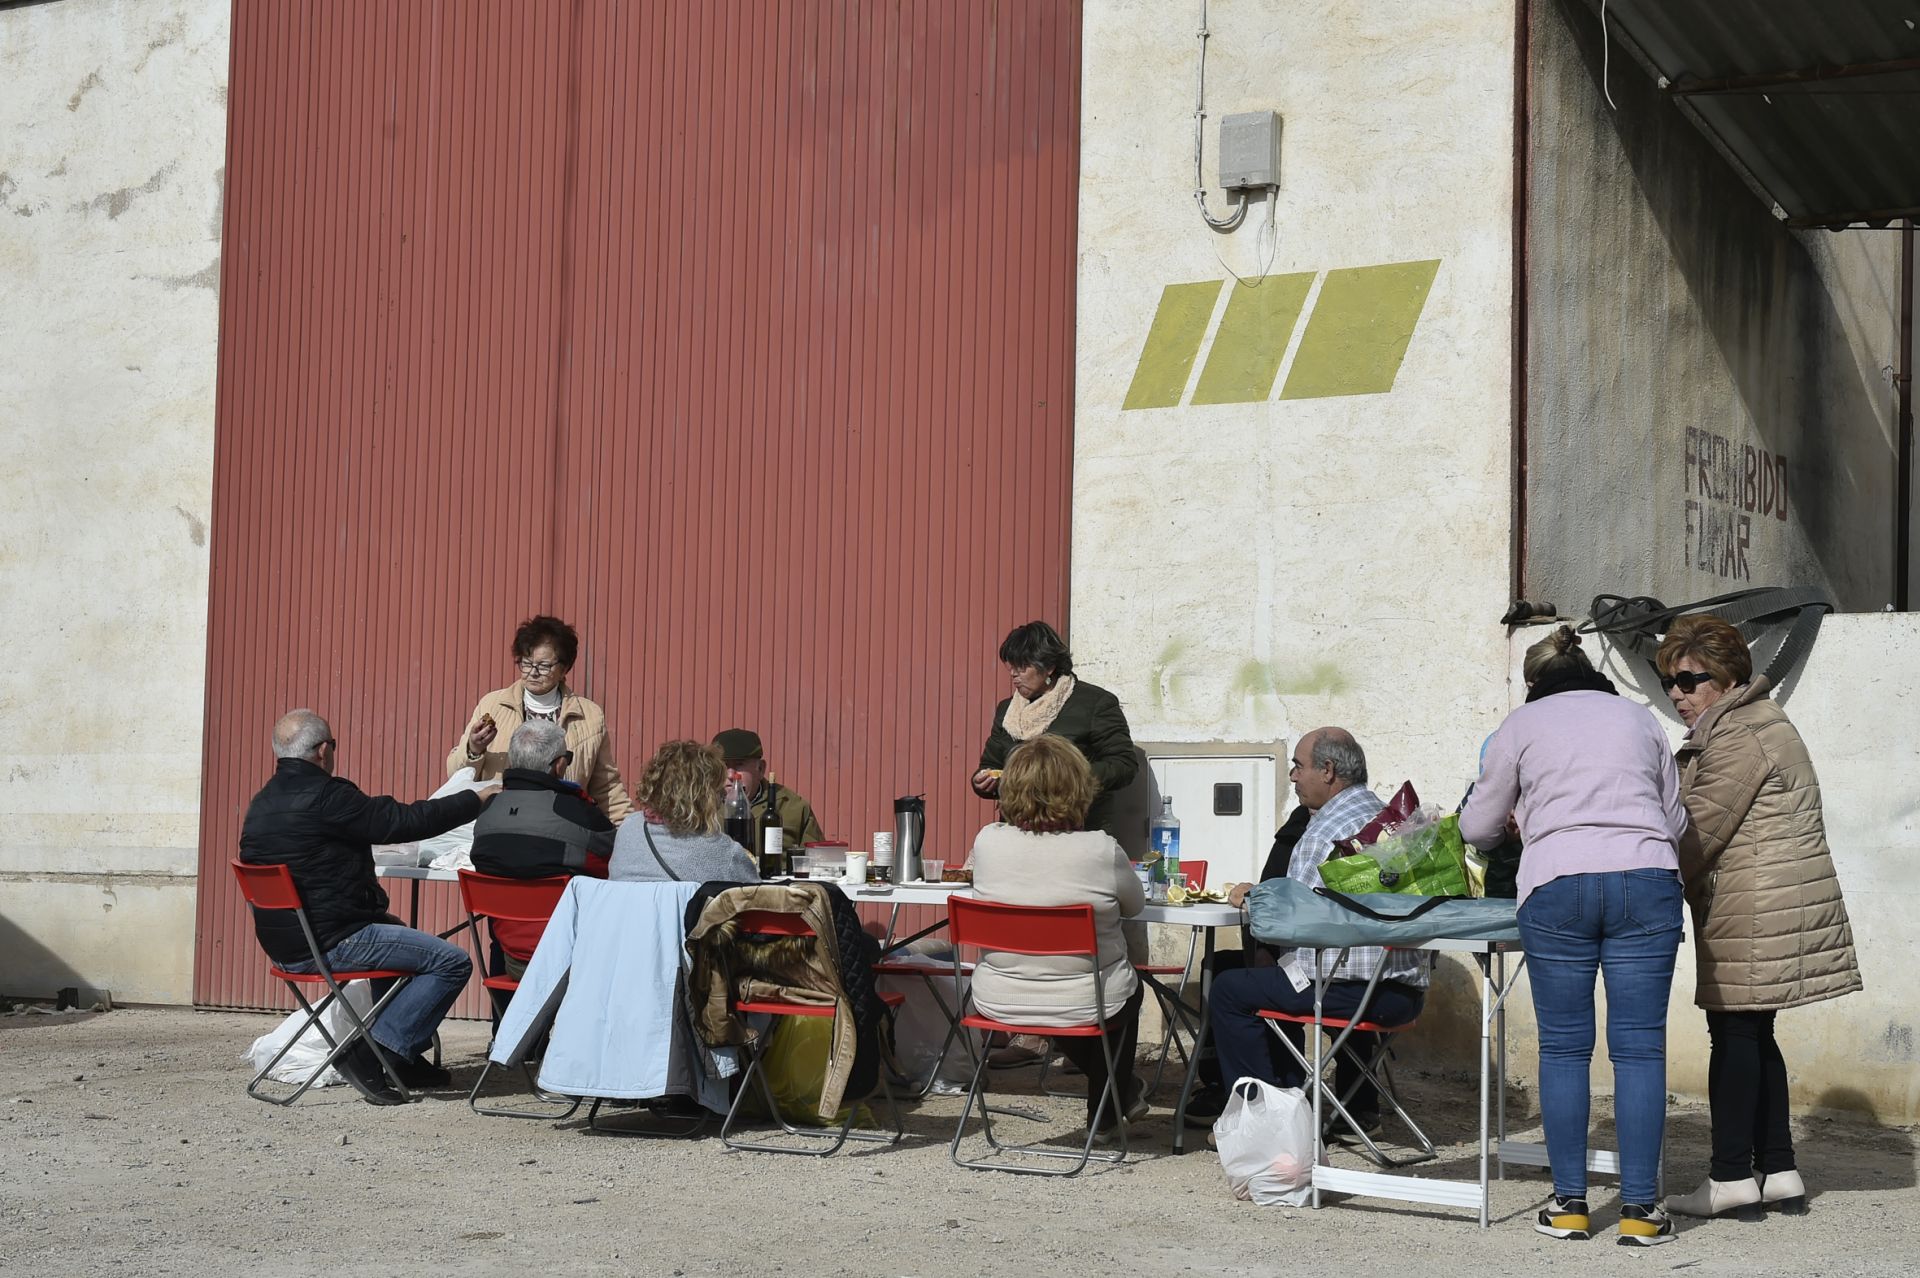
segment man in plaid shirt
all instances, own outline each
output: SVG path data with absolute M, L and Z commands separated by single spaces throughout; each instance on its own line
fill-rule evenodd
M 1315 950 L 1282 950 L 1278 966 L 1250 966 L 1217 974 L 1208 1004 L 1210 1025 L 1224 1081 L 1253 1077 L 1281 1086 L 1302 1086 L 1305 1074 L 1274 1037 L 1269 1025 L 1279 1025 L 1297 1045 L 1304 1043 L 1300 1027 L 1258 1019 L 1261 1009 L 1312 1015 Z M 1288 773 L 1301 803 L 1313 814 L 1294 849 L 1285 873 L 1295 881 L 1318 886 L 1320 865 L 1329 857 L 1336 842 L 1353 837 L 1384 807 L 1369 788 L 1365 754 L 1348 730 L 1327 726 L 1303 735 L 1294 748 Z M 1347 1019 L 1360 1017 L 1393 1026 L 1413 1020 L 1421 1008 L 1431 974 L 1426 953 L 1357 946 L 1336 969 L 1337 950 L 1321 957 L 1329 978 L 1322 1007 L 1326 1016 Z M 1363 1078 L 1346 1107 L 1370 1136 L 1380 1128 L 1378 1091 Z M 1344 1096 L 1358 1071 L 1337 1063 L 1334 1079 L 1337 1093 Z M 1362 1058 L 1370 1054 L 1377 1036 L 1356 1034 L 1349 1040 Z M 1362 1006 L 1368 980 L 1385 964 L 1370 1003 Z

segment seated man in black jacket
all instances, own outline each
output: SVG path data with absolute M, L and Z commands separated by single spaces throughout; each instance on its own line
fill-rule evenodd
M 509 742 L 503 795 L 484 812 L 476 824 L 471 856 L 474 869 L 489 875 L 528 879 L 583 874 L 605 879 L 616 828 L 579 786 L 564 777 L 573 759 L 563 728 L 553 721 L 531 719 L 516 729 Z M 491 937 L 501 952 L 495 958 L 509 976 L 520 977 L 543 932 L 545 923 L 490 922 Z
M 387 912 L 388 898 L 375 877 L 371 845 L 428 839 L 477 818 L 499 786 L 406 804 L 387 796 L 369 796 L 335 773 L 337 746 L 327 722 L 311 710 L 299 709 L 282 716 L 272 731 L 277 770 L 249 805 L 240 837 L 240 858 L 247 863 L 287 864 L 330 969 L 386 969 L 415 973 L 370 1028 L 373 1036 L 395 1059 L 402 1081 L 409 1086 L 445 1086 L 449 1075 L 420 1057 L 471 974 L 471 961 L 462 949 L 431 934 L 402 926 Z M 314 971 L 311 953 L 293 911 L 255 910 L 256 934 L 269 959 L 289 971 Z M 339 1068 L 371 1104 L 399 1104 L 405 1099 L 387 1080 L 374 1052 L 358 1041 L 336 1061 Z

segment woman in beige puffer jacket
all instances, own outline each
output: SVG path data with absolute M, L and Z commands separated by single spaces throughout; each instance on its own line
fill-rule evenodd
M 1668 1209 L 1685 1215 L 1758 1217 L 1769 1207 L 1797 1214 L 1805 1211 L 1805 1191 L 1791 1143 L 1786 1067 L 1774 1033 L 1777 1012 L 1861 989 L 1848 918 L 1825 835 L 1819 783 L 1803 741 L 1780 707 L 1768 697 L 1769 681 L 1753 677 L 1751 656 L 1737 629 L 1717 617 L 1701 615 L 1676 620 L 1656 655 L 1662 683 L 1689 732 L 1677 755 L 1689 824 L 1678 853 L 1693 917 L 1697 965 L 1696 1003 L 1706 1011 L 1711 1044 L 1709 1087 L 1713 1149 L 1709 1176 L 1693 1194 L 1668 1200 Z

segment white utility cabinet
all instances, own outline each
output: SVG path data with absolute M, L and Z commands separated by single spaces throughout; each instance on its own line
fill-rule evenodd
M 1281 820 L 1281 787 L 1285 782 L 1278 762 L 1282 753 L 1277 748 L 1260 752 L 1198 753 L 1189 745 L 1164 753 L 1149 744 L 1144 748 L 1153 782 L 1147 811 L 1157 814 L 1163 797 L 1172 797 L 1174 815 L 1181 820 L 1181 858 L 1208 862 L 1207 885 L 1257 880 Z

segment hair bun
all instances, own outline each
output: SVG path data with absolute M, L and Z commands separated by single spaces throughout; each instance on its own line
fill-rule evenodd
M 1562 654 L 1580 649 L 1580 639 L 1571 627 L 1563 624 L 1553 633 L 1552 638 L 1556 651 Z

